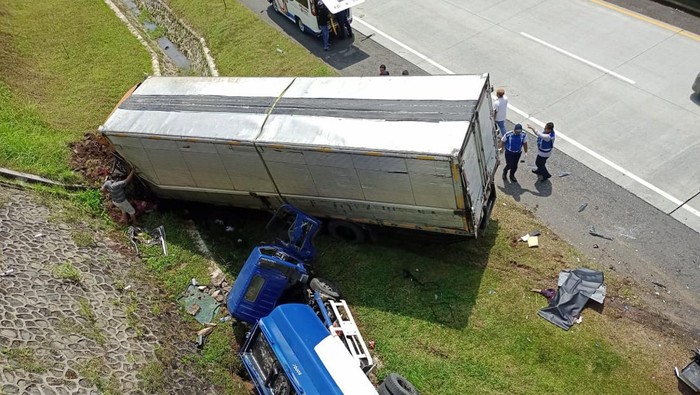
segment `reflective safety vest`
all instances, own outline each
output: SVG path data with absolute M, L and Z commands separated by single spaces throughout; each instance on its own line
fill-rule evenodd
M 524 143 L 526 139 L 526 135 L 523 131 L 519 134 L 516 134 L 512 131 L 505 134 L 505 146 L 506 150 L 517 153 L 521 151 Z
M 538 137 L 537 140 L 537 144 L 540 151 L 545 152 L 549 152 L 553 149 L 553 145 L 555 137 L 555 133 L 553 130 L 550 134 L 551 137 L 549 141 L 545 141 L 542 137 Z

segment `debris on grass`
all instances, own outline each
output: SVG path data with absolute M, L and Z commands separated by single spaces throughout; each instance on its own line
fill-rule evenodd
M 530 236 L 527 241 L 529 249 L 530 248 L 539 247 L 539 237 L 537 236 Z
M 538 314 L 543 318 L 563 329 L 568 330 L 573 324 L 581 322 L 581 312 L 588 301 L 590 299 L 602 304 L 605 298 L 606 292 L 603 273 L 595 270 L 584 268 L 580 268 L 573 270 L 564 270 L 560 272 L 557 284 L 559 287 L 553 299 L 549 302 L 549 306 L 539 310 Z
M 190 315 L 194 316 L 195 319 L 202 324 L 212 322 L 220 306 L 220 304 L 210 295 L 204 291 L 200 291 L 196 285 L 189 284 L 179 299 L 180 303 Z
M 137 256 L 140 256 L 140 252 L 138 246 L 141 243 L 147 245 L 161 244 L 163 255 L 167 257 L 167 247 L 164 227 L 162 225 L 150 231 L 148 229 L 131 226 L 128 228 L 127 232 L 130 241 L 135 250 Z
M 691 362 L 687 366 L 680 370 L 676 366 L 674 369 L 675 375 L 684 383 L 693 390 L 700 393 L 700 348 L 698 348 L 691 359 Z
M 519 240 L 523 242 L 527 242 L 528 241 L 530 237 L 538 236 L 541 235 L 541 231 L 539 230 L 534 230 L 521 237 Z

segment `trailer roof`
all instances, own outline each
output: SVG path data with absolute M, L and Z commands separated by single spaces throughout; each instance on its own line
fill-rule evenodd
M 215 139 L 353 150 L 409 152 L 434 155 L 454 155 L 461 147 L 488 75 L 443 75 L 439 76 L 393 76 L 302 78 L 279 77 L 243 78 L 221 77 L 150 77 L 119 105 L 101 128 L 104 133 L 119 133 L 193 139 Z

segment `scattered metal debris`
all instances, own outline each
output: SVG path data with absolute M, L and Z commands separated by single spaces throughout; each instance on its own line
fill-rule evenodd
M 613 240 L 613 238 L 602 234 L 597 232 L 594 225 L 591 225 L 589 229 L 589 234 L 593 236 L 599 237 L 608 240 Z
M 579 213 L 584 211 L 588 205 L 588 203 L 583 203 L 583 204 L 579 206 L 578 211 Z
M 534 230 L 521 237 L 519 240 L 523 242 L 527 242 L 528 241 L 530 237 L 538 236 L 541 235 L 541 231 L 539 230 Z
M 662 288 L 666 289 L 667 287 L 664 285 L 658 282 L 653 282 L 651 283 Z
M 674 369 L 676 376 L 693 390 L 700 393 L 700 348 L 695 351 L 695 352 L 690 363 L 687 366 L 680 370 L 676 367 Z
M 140 256 L 140 251 L 138 247 L 139 242 L 149 245 L 160 243 L 163 251 L 163 255 L 167 257 L 167 247 L 164 227 L 162 225 L 150 231 L 148 229 L 130 226 L 127 231 L 131 243 L 134 247 L 137 256 Z
M 205 337 L 207 336 L 213 331 L 214 327 L 212 326 L 208 326 L 198 331 L 198 336 L 202 336 Z
M 572 173 L 568 172 L 561 172 L 559 175 L 559 177 L 565 177 L 570 175 Z
M 9 268 L 0 273 L 0 277 L 5 277 L 14 276 L 14 269 L 10 268 Z

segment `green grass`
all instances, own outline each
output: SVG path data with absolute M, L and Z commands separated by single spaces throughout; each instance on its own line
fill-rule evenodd
M 18 368 L 30 373 L 43 373 L 47 371 L 47 367 L 42 361 L 37 358 L 33 349 L 29 348 L 14 348 L 6 347 L 1 350 L 1 353 L 12 363 L 7 367 L 11 369 Z
M 52 268 L 52 273 L 54 277 L 63 281 L 78 284 L 82 283 L 82 275 L 81 271 L 74 266 L 71 262 L 67 261 Z
M 13 97 L 7 85 L 0 81 L 0 138 L 3 142 L 0 146 L 0 166 L 7 167 L 20 171 L 29 172 L 49 177 L 60 181 L 73 182 L 77 178 L 68 167 L 69 154 L 68 143 L 76 139 L 78 135 L 67 130 L 59 130 L 51 127 L 42 117 L 35 105 L 27 101 L 22 101 Z
M 0 166 L 33 173 L 62 181 L 73 182 L 78 179 L 68 167 L 69 148 L 66 143 L 79 139 L 85 131 L 97 129 L 125 91 L 151 73 L 149 56 L 108 7 L 102 2 L 76 2 L 69 0 L 55 0 L 47 2 L 8 0 L 0 3 L 0 142 Z
M 329 76 L 336 75 L 335 71 L 319 59 L 311 55 L 309 51 L 288 37 L 280 33 L 273 27 L 263 22 L 249 9 L 237 1 L 206 1 L 172 0 L 168 2 L 180 16 L 184 16 L 189 24 L 206 39 L 221 75 L 240 76 Z
M 80 375 L 99 390 L 102 395 L 116 395 L 122 393 L 120 389 L 118 380 L 111 374 L 108 375 L 108 369 L 105 365 L 104 361 L 98 358 L 92 358 L 80 364 L 77 370 Z
M 127 321 L 127 325 L 133 329 L 134 329 L 136 338 L 142 338 L 143 334 L 144 334 L 143 325 L 138 315 L 138 303 L 135 296 L 133 294 L 129 296 L 130 302 L 125 306 L 125 313 Z
M 62 334 L 77 334 L 94 341 L 101 346 L 105 346 L 106 340 L 104 331 L 98 324 L 96 315 L 89 300 L 81 297 L 78 301 L 77 311 L 78 315 L 81 319 L 70 318 L 59 312 L 59 321 L 58 328 Z
M 149 394 L 158 394 L 163 393 L 163 389 L 165 386 L 165 367 L 158 361 L 151 361 L 141 368 L 137 374 L 138 379 L 140 380 L 139 384 L 142 390 Z
M 75 230 L 71 232 L 71 236 L 77 247 L 84 248 L 91 247 L 95 247 L 95 241 L 91 233 L 87 231 L 81 230 Z
M 230 324 L 222 324 L 217 326 L 214 330 L 207 338 L 201 354 L 195 361 L 198 371 L 202 374 L 206 374 L 211 382 L 218 387 L 223 389 L 226 394 L 237 394 L 244 393 L 246 388 L 240 379 L 236 380 L 231 379 L 232 372 L 237 372 L 243 370 L 242 364 L 236 353 L 232 352 L 235 345 L 233 330 Z

